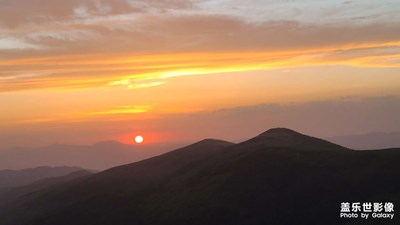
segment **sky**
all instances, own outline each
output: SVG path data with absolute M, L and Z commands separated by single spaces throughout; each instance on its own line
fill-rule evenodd
M 115 140 L 130 144 L 136 134 L 143 135 L 146 143 L 194 141 L 209 137 L 235 141 L 243 140 L 273 127 L 287 127 L 315 136 L 326 137 L 368 133 L 400 131 L 400 1 L 396 0 L 297 0 L 119 0 L 0 0 L 0 149 L 21 146 L 39 147 L 56 143 L 89 144 L 104 140 Z

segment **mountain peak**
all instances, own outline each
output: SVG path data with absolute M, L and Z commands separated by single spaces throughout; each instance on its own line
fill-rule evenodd
M 302 134 L 293 130 L 286 128 L 272 128 L 249 140 L 244 143 L 252 143 L 260 146 L 267 147 L 293 148 L 297 149 L 320 150 L 348 150 L 348 149 L 330 142 L 317 138 Z
M 257 136 L 264 137 L 290 137 L 303 135 L 293 130 L 286 128 L 272 128 L 259 135 Z

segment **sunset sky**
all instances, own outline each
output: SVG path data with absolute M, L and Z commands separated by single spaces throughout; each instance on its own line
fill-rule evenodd
M 146 143 L 190 141 L 211 137 L 234 141 L 239 141 L 272 127 L 287 127 L 321 137 L 356 134 L 379 131 L 390 132 L 400 130 L 400 1 L 396 0 L 298 0 L 115 0 L 0 0 L 0 149 L 21 146 L 43 146 L 55 143 L 88 144 L 103 140 L 116 140 L 126 143 L 133 142 L 134 135 L 143 134 Z

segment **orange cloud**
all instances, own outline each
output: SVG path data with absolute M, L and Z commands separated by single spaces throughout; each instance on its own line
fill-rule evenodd
M 342 64 L 355 66 L 390 67 L 399 67 L 400 56 L 396 50 L 400 48 L 400 42 L 384 42 L 380 43 L 370 43 L 338 46 L 301 50 L 222 52 L 184 53 L 147 55 L 107 55 L 101 54 L 95 55 L 65 56 L 25 59 L 3 60 L 0 64 L 0 91 L 4 92 L 37 89 L 49 89 L 62 90 L 88 88 L 97 88 L 122 85 L 132 89 L 153 87 L 161 85 L 175 77 L 216 73 L 270 69 L 277 68 L 333 64 Z

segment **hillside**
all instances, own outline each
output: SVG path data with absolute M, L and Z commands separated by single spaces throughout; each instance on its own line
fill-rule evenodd
M 41 179 L 27 185 L 17 187 L 9 188 L 5 188 L 0 190 L 0 208 L 7 208 L 11 204 L 17 199 L 22 198 L 36 192 L 42 192 L 45 190 L 50 188 L 55 185 L 66 183 L 70 181 L 76 181 L 77 179 L 81 179 L 90 175 L 94 173 L 93 172 L 81 169 L 62 176 L 52 177 Z
M 155 157 L 135 163 L 116 167 L 94 175 L 55 186 L 15 200 L 12 204 L 0 211 L 1 225 L 71 225 L 86 225 L 95 224 L 104 225 L 153 224 L 174 225 L 179 224 L 204 225 L 275 224 L 279 225 L 290 224 L 361 224 L 398 224 L 398 217 L 391 221 L 385 220 L 347 220 L 339 218 L 340 202 L 389 201 L 398 206 L 400 198 L 400 181 L 396 178 L 400 177 L 400 149 L 391 149 L 371 151 L 354 151 L 323 140 L 304 135 L 288 129 L 278 128 L 269 130 L 258 136 L 238 144 L 215 140 L 207 140 Z

